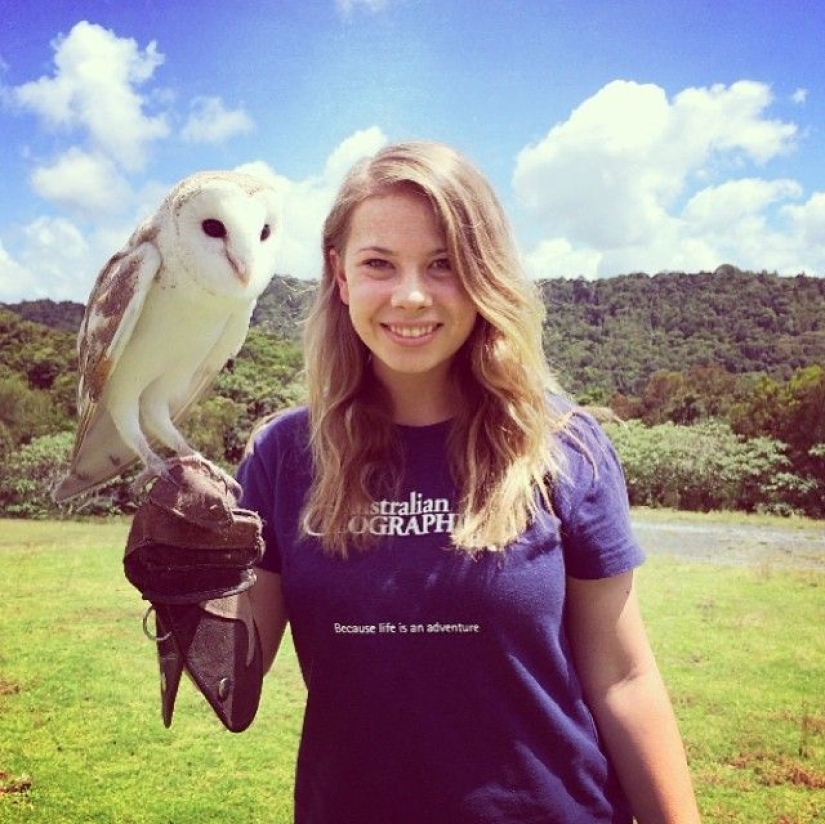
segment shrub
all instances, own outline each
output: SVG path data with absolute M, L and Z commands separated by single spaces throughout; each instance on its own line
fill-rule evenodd
M 670 423 L 647 427 L 638 421 L 607 426 L 624 466 L 631 503 L 637 505 L 704 511 L 719 509 L 817 514 L 818 485 L 815 479 L 802 477 L 794 473 L 785 444 L 778 440 L 766 437 L 743 439 L 737 436 L 726 422 L 709 420 L 695 426 L 680 426 Z
M 29 443 L 10 449 L 0 467 L 0 510 L 5 516 L 34 519 L 57 518 L 78 514 L 93 515 L 110 515 L 129 510 L 131 506 L 127 480 L 117 479 L 105 485 L 95 494 L 59 507 L 51 500 L 51 490 L 68 468 L 74 437 L 70 431 L 34 438 Z

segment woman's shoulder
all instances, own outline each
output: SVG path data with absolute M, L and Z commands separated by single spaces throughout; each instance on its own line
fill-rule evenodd
M 587 453 L 590 448 L 610 441 L 601 424 L 607 417 L 591 407 L 578 404 L 566 396 L 558 395 L 549 395 L 548 402 L 554 422 L 554 430 L 558 435 L 564 449 Z
M 558 480 L 561 485 L 574 488 L 588 486 L 603 473 L 613 473 L 620 468 L 618 458 L 609 435 L 602 426 L 605 416 L 588 407 L 580 405 L 565 397 L 554 396 L 549 400 L 555 419 L 555 444 L 560 459 L 561 471 Z
M 280 450 L 296 445 L 306 446 L 308 442 L 309 426 L 309 415 L 307 406 L 298 406 L 284 409 L 265 418 L 257 424 L 250 438 L 250 446 L 248 451 L 261 451 Z

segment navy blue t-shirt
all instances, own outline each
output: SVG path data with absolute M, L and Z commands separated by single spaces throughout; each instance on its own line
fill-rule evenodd
M 311 477 L 307 410 L 298 408 L 273 421 L 259 434 L 238 475 L 244 489 L 243 505 L 262 514 L 266 547 L 262 567 L 279 573 L 295 647 L 308 693 L 296 773 L 295 819 L 298 824 L 531 824 L 628 824 L 632 818 L 582 693 L 564 626 L 565 576 L 593 579 L 621 574 L 642 562 L 642 553 L 631 531 L 624 478 L 613 448 L 600 428 L 586 415 L 574 415 L 572 437 L 561 436 L 566 455 L 566 477 L 553 489 L 554 514 L 543 510 L 523 536 L 503 552 L 470 554 L 451 548 L 449 534 L 456 510 L 456 495 L 444 457 L 450 422 L 423 427 L 396 427 L 406 456 L 404 481 L 397 497 L 374 502 L 369 512 L 352 514 L 351 531 L 368 529 L 379 538 L 367 551 L 352 550 L 346 559 L 325 554 L 318 540 L 300 535 L 300 514 Z

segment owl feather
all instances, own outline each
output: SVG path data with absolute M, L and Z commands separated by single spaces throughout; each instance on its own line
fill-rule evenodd
M 195 402 L 206 393 L 227 361 L 243 346 L 256 300 L 274 275 L 278 194 L 262 180 L 236 172 L 200 172 L 185 179 L 172 189 L 155 214 L 136 230 L 124 247 L 102 269 L 91 292 L 78 337 L 78 427 L 69 471 L 53 492 L 56 502 L 93 490 L 141 461 L 144 479 L 164 472 L 165 461 L 156 450 L 164 448 L 181 457 L 195 453 L 177 427 Z

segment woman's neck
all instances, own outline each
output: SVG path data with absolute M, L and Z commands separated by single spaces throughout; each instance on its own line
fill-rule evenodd
M 458 396 L 455 385 L 446 380 L 436 381 L 430 375 L 405 375 L 403 380 L 382 381 L 389 394 L 392 406 L 392 415 L 394 423 L 410 426 L 425 426 L 442 422 L 455 416 L 458 404 Z

